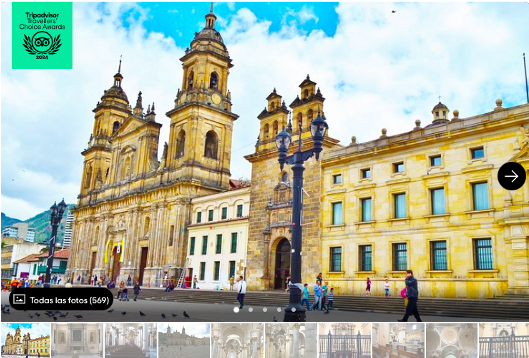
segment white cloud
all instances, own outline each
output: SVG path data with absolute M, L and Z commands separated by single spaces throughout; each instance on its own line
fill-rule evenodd
M 415 119 L 421 119 L 423 127 L 431 122 L 431 110 L 440 95 L 451 110 L 459 109 L 461 118 L 493 110 L 495 98 L 503 97 L 504 105 L 524 103 L 525 96 L 521 54 L 526 50 L 529 25 L 524 17 L 526 4 L 398 3 L 341 3 L 335 8 L 339 21 L 335 34 L 331 38 L 319 29 L 305 34 L 298 25 L 319 21 L 327 15 L 307 6 L 287 17 L 279 32 L 270 32 L 271 23 L 244 7 L 225 19 L 219 18 L 223 37 L 233 60 L 228 86 L 232 93 L 233 109 L 241 117 L 235 122 L 231 172 L 234 177 L 251 177 L 251 167 L 242 156 L 252 153 L 259 129 L 258 115 L 266 104 L 265 98 L 275 86 L 288 106 L 299 92 L 298 86 L 309 72 L 326 98 L 325 109 L 331 135 L 347 145 L 354 134 L 360 142 L 377 138 L 384 126 L 390 135 L 413 129 Z M 123 55 L 123 86 L 133 104 L 140 89 L 144 94 L 144 104 L 156 102 L 158 121 L 163 124 L 159 145 L 168 140 L 168 120 L 163 113 L 172 108 L 175 95 L 181 84 L 182 69 L 179 60 L 183 52 L 172 39 L 159 33 L 147 33 L 141 22 L 151 14 L 140 6 L 123 3 L 107 3 L 103 6 L 89 3 L 74 3 L 74 70 L 11 70 L 11 3 L 2 3 L 2 209 L 7 214 L 38 208 L 45 209 L 64 196 L 71 203 L 79 192 L 83 158 L 80 154 L 89 138 L 93 123 L 93 108 L 105 89 L 111 86 L 119 57 Z M 121 16 L 128 11 L 128 28 L 123 28 Z M 23 177 L 22 169 L 31 170 L 34 180 Z

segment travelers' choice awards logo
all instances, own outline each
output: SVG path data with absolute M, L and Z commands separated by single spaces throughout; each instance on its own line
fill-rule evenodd
M 72 3 L 15 3 L 13 5 L 13 69 L 37 68 L 72 68 Z
M 48 59 L 48 54 L 53 55 L 57 53 L 61 45 L 60 39 L 60 35 L 57 35 L 54 39 L 48 32 L 42 31 L 38 31 L 31 39 L 26 35 L 24 35 L 24 40 L 23 45 L 28 53 L 28 54 L 32 55 L 36 55 L 36 59 Z

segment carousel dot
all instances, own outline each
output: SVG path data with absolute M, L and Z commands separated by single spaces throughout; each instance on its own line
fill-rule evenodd
M 292 312 L 296 312 L 296 308 L 292 308 L 291 310 Z
M 251 306 L 249 309 L 249 312 L 253 312 L 253 308 Z
M 281 312 L 282 309 L 279 307 L 277 308 L 277 312 Z
M 263 308 L 263 312 L 267 312 L 267 308 L 265 308 L 267 307 Z
M 240 309 L 238 307 L 234 307 L 233 311 L 234 309 L 234 313 L 238 313 Z

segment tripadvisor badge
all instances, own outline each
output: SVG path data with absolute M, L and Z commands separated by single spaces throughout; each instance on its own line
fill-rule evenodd
M 36 55 L 36 59 L 48 59 L 48 55 L 52 55 L 56 54 L 61 46 L 60 35 L 55 36 L 55 38 L 47 32 L 43 31 L 38 31 L 40 32 L 35 33 L 32 38 L 24 34 L 24 40 L 23 45 L 28 53 L 31 55 Z
M 73 4 L 64 2 L 12 2 L 12 69 L 72 69 L 72 40 L 73 36 L 72 12 Z

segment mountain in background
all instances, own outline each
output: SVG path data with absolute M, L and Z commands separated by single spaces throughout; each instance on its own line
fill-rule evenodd
M 21 220 L 13 218 L 7 216 L 3 213 L 1 213 L 1 231 L 3 231 L 4 227 L 6 227 L 16 223 L 21 222 Z
M 51 231 L 50 215 L 51 211 L 47 210 L 43 212 L 38 214 L 33 217 L 23 221 L 18 219 L 9 217 L 2 213 L 1 214 L 1 228 L 2 230 L 7 226 L 11 225 L 18 222 L 23 222 L 28 223 L 29 227 L 36 230 L 35 238 L 35 242 L 40 243 L 47 241 L 50 237 Z M 75 206 L 72 204 L 68 204 L 67 208 L 61 221 L 59 225 L 57 237 L 57 242 L 59 245 L 62 244 L 64 236 L 64 231 L 66 223 L 66 217 L 71 208 Z

